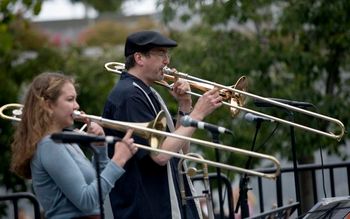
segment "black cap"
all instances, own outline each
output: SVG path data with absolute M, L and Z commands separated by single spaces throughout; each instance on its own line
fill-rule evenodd
M 142 31 L 131 34 L 127 37 L 125 45 L 125 49 L 124 53 L 126 57 L 136 52 L 146 52 L 153 48 L 158 47 L 176 47 L 177 45 L 176 41 L 169 39 L 166 37 L 155 31 Z

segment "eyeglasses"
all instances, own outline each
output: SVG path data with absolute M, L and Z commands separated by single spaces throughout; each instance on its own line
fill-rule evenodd
M 149 54 L 158 56 L 164 59 L 166 59 L 170 60 L 171 56 L 169 52 L 170 51 L 160 50 L 152 50 L 148 52 Z

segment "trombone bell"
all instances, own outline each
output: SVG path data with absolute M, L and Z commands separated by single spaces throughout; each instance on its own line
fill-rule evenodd
M 233 85 L 226 88 L 217 87 L 220 88 L 219 92 L 221 97 L 223 98 L 223 101 L 227 101 L 232 105 L 230 108 L 231 116 L 234 117 L 238 115 L 240 111 L 238 107 L 243 107 L 245 103 L 245 96 L 241 94 L 234 91 L 235 89 L 238 90 L 245 92 L 247 91 L 248 83 L 246 76 L 241 76 L 234 85 Z M 205 83 L 203 83 L 193 80 L 186 79 L 182 78 L 189 83 L 191 87 L 201 91 L 205 92 L 214 88 L 215 86 Z M 173 82 L 178 79 L 177 78 L 177 77 L 173 75 L 174 71 L 168 67 L 164 67 L 163 70 L 164 74 L 164 78 Z M 157 83 L 164 86 L 169 87 L 168 83 L 164 80 L 162 81 Z M 189 93 L 192 94 L 194 93 Z
M 245 105 L 245 96 L 240 93 L 235 92 L 231 91 L 234 89 L 240 90 L 245 92 L 247 91 L 248 83 L 246 76 L 241 76 L 243 77 L 240 77 L 234 86 L 232 86 L 231 85 L 232 90 L 227 90 L 224 91 L 231 94 L 228 96 L 228 100 L 229 98 L 231 106 L 232 105 L 237 107 L 232 107 L 230 109 L 232 117 L 233 116 L 237 116 L 239 112 L 239 108 L 238 110 L 237 106 L 242 107 Z

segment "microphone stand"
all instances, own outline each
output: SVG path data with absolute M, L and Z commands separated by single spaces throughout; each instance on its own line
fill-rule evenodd
M 217 177 L 218 187 L 219 202 L 220 212 L 220 218 L 223 219 L 224 217 L 223 205 L 222 188 L 221 170 L 220 168 L 216 168 Z M 219 143 L 219 132 L 214 131 L 210 131 L 212 136 L 212 139 L 213 143 Z M 219 150 L 216 148 L 215 147 L 215 152 L 216 160 L 219 164 L 220 161 L 220 157 Z
M 241 218 L 246 218 L 250 216 L 249 212 L 248 197 L 248 190 L 251 190 L 251 188 L 248 188 L 249 177 L 247 173 L 246 172 L 240 180 L 239 187 L 239 197 L 236 205 L 235 212 L 236 213 L 238 213 L 239 207 L 241 208 Z M 262 121 L 261 120 L 257 120 L 256 126 L 256 130 L 254 135 L 253 142 L 251 147 L 251 151 L 254 151 L 255 144 L 258 132 L 261 126 Z M 251 162 L 252 158 L 253 157 L 249 156 L 245 166 L 246 169 L 249 169 Z
M 101 179 L 100 174 L 99 157 L 99 153 L 92 145 L 87 143 L 88 144 L 84 144 L 84 146 L 88 146 L 88 148 L 89 148 L 93 151 L 95 163 L 96 174 L 97 180 L 97 186 L 99 199 L 100 217 L 102 219 L 104 219 L 104 210 L 102 194 Z
M 300 186 L 299 179 L 298 168 L 296 152 L 296 143 L 294 131 L 294 127 L 292 126 L 290 126 L 291 142 L 292 151 L 293 167 L 294 176 L 296 195 L 296 201 L 300 203 Z M 293 112 L 288 111 L 289 114 L 291 118 L 292 122 L 294 122 L 294 117 Z M 300 214 L 301 216 L 301 208 L 299 203 L 297 210 L 299 216 Z

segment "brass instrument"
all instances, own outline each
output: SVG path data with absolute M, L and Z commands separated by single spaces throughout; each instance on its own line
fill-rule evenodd
M 203 87 L 203 91 L 208 86 L 216 87 L 222 90 L 228 91 L 239 98 L 231 103 L 225 101 L 221 102 L 228 107 L 243 111 L 252 113 L 256 115 L 268 118 L 275 121 L 308 131 L 328 137 L 340 141 L 345 133 L 345 129 L 344 125 L 340 120 L 327 116 L 317 113 L 293 106 L 260 96 L 250 93 L 246 92 L 246 80 L 238 81 L 235 87 L 231 87 L 225 86 L 220 84 L 189 75 L 185 73 L 175 71 L 165 66 L 163 70 L 165 77 L 171 76 L 175 78 L 180 78 L 184 79 L 193 86 L 196 85 L 196 87 Z M 252 98 L 258 100 L 293 111 L 301 113 L 333 123 L 339 126 L 340 132 L 337 134 L 330 132 L 323 131 L 300 124 L 286 120 L 243 107 L 243 105 L 245 98 L 242 96 L 247 96 Z M 122 63 L 114 62 L 110 62 L 105 64 L 105 68 L 109 71 L 120 74 L 124 68 L 125 65 Z M 197 93 L 187 92 L 190 94 L 198 97 L 203 95 Z M 156 82 L 164 86 L 165 86 L 162 82 Z M 170 85 L 165 87 L 167 87 L 171 89 Z
M 185 159 L 181 159 L 178 163 L 178 167 L 179 183 L 181 198 L 182 206 L 186 205 L 186 201 L 190 199 L 201 198 L 203 198 L 202 197 L 206 199 L 206 204 L 208 212 L 208 218 L 210 219 L 214 219 L 214 214 L 212 201 L 212 197 L 210 189 L 210 184 L 208 172 L 208 168 L 207 164 L 203 162 L 202 165 L 202 171 L 203 175 L 204 187 L 203 195 L 195 196 L 189 196 L 191 197 L 186 196 L 184 184 L 184 180 L 182 176 L 184 174 L 189 175 L 187 176 L 191 177 L 195 176 L 199 171 L 196 168 L 192 167 L 185 169 L 185 171 L 182 170 L 184 165 L 183 165 L 186 160 Z M 187 156 L 197 157 L 198 158 L 204 160 L 204 159 L 201 155 L 193 153 L 188 153 Z
M 275 157 L 259 153 L 241 149 L 229 146 L 210 142 L 189 137 L 166 132 L 161 130 L 157 130 L 157 128 L 163 129 L 164 127 L 162 122 L 155 121 L 151 121 L 150 124 L 155 124 L 154 129 L 147 127 L 151 125 L 144 123 L 140 126 L 140 123 L 133 123 L 117 121 L 103 118 L 98 116 L 83 114 L 75 110 L 74 115 L 76 120 L 87 118 L 94 122 L 95 122 L 104 127 L 120 130 L 121 131 L 129 129 L 133 129 L 136 134 L 140 134 L 145 137 L 158 138 L 152 141 L 153 147 L 134 143 L 136 147 L 158 153 L 162 153 L 182 159 L 187 159 L 195 162 L 202 163 L 215 167 L 248 174 L 269 179 L 275 179 L 280 173 L 280 163 Z M 218 149 L 225 150 L 230 152 L 268 160 L 272 161 L 276 167 L 275 173 L 270 174 L 264 173 L 249 169 L 246 169 L 239 167 L 216 162 L 209 160 L 205 160 L 195 157 L 164 150 L 158 148 L 165 136 L 176 138 L 195 143 L 205 146 Z M 0 107 L 0 116 L 5 119 L 19 121 L 18 117 L 4 115 L 3 111 L 7 110 L 10 108 L 16 108 L 12 112 L 19 110 L 24 107 L 19 104 L 8 104 Z M 162 120 L 162 111 L 157 117 L 159 121 Z
M 157 115 L 155 119 L 149 122 L 141 123 L 132 123 L 134 126 L 141 127 L 163 131 L 166 131 L 166 118 L 164 112 L 165 111 L 160 111 Z M 158 147 L 163 141 L 165 137 L 163 136 L 156 135 L 152 133 L 142 130 L 138 129 L 134 129 L 133 134 L 148 140 L 149 145 L 153 148 L 158 148 Z M 111 122 L 107 122 L 103 123 L 102 121 L 103 125 L 102 126 L 106 128 L 122 131 L 126 132 L 130 123 L 126 122 L 121 122 L 115 123 Z M 102 119 L 102 117 L 92 116 L 91 115 L 87 116 L 79 111 L 74 111 L 73 114 L 74 118 L 78 120 L 82 118 L 88 117 L 92 121 L 99 123 L 101 122 L 98 121 Z
M 245 103 L 245 98 L 243 95 L 228 89 L 224 88 L 219 91 L 220 95 L 224 101 L 228 101 L 231 107 L 230 108 L 231 115 L 234 116 L 238 115 L 239 111 L 237 107 L 232 106 L 238 106 L 242 107 Z M 125 67 L 123 63 L 115 62 L 110 62 L 105 64 L 105 68 L 109 71 L 114 73 L 121 74 Z M 186 80 L 190 85 L 192 87 L 200 91 L 205 92 L 214 88 L 214 86 L 206 83 L 202 83 L 194 81 Z M 237 80 L 236 84 L 230 86 L 230 88 L 237 89 L 244 91 L 247 91 L 248 81 L 244 75 Z M 173 89 L 171 85 L 169 85 L 167 81 L 174 82 L 178 79 L 175 76 L 168 74 L 164 74 L 164 79 L 161 81 L 156 81 L 155 83 L 165 87 L 169 89 Z M 187 93 L 195 96 L 200 97 L 201 95 L 194 92 L 188 91 Z
M 11 104 L 7 104 L 2 106 L 0 109 L 0 116 L 1 118 L 10 120 L 17 121 L 17 122 L 21 121 L 22 110 L 23 106 L 22 104 L 12 103 Z M 8 109 L 14 109 L 12 110 L 12 114 L 13 115 L 9 116 L 4 113 L 5 110 L 10 110 Z

